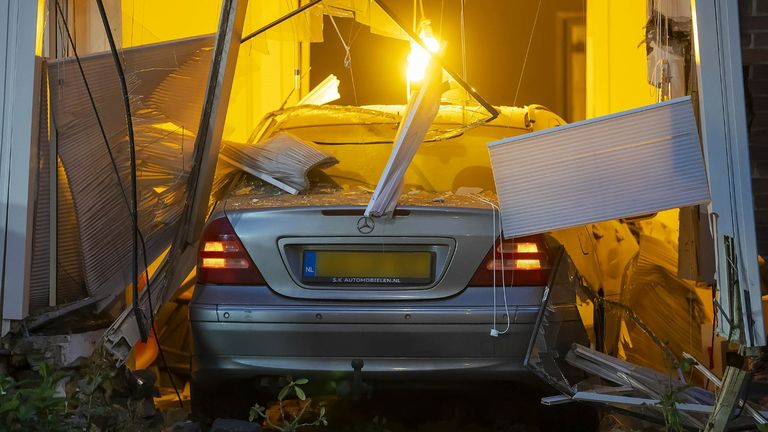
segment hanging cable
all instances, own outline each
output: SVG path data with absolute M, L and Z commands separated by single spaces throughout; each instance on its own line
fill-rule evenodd
M 353 90 L 353 94 L 356 106 L 358 103 L 356 88 L 352 67 L 351 46 L 347 44 L 342 35 L 334 19 L 333 15 L 329 14 L 328 15 L 343 47 L 345 51 L 344 66 L 349 72 Z
M 444 7 L 444 4 L 445 0 L 441 0 L 440 16 L 439 35 L 438 39 L 442 40 L 443 30 Z
M 496 336 L 506 334 L 511 327 L 511 318 L 509 312 L 509 306 L 507 298 L 507 288 L 504 271 L 505 265 L 504 261 L 503 230 L 500 209 L 496 204 L 476 193 L 471 193 L 466 196 L 476 199 L 490 206 L 492 213 L 492 230 L 493 246 L 492 255 L 494 272 L 492 277 L 493 301 L 493 322 L 491 335 Z M 503 297 L 506 322 L 506 328 L 502 331 L 498 331 L 496 322 L 497 306 L 497 298 L 496 294 L 497 286 L 496 272 L 497 274 L 496 257 L 497 241 L 498 239 L 501 269 L 501 285 Z M 509 287 L 514 283 L 511 279 Z
M 460 19 L 460 36 L 461 40 L 462 62 L 462 79 L 467 82 L 467 69 L 466 46 L 465 23 L 465 0 L 461 0 Z
M 88 81 L 86 76 L 70 30 L 64 13 L 58 0 L 55 0 L 55 4 L 59 12 L 65 32 L 72 50 L 92 108 L 101 134 L 119 187 L 125 204 L 127 209 L 133 218 L 126 192 L 120 179 L 119 171 L 113 154 L 100 116 Z M 158 334 L 155 328 L 155 319 L 151 301 L 151 291 L 149 280 L 146 243 L 140 229 L 138 233 L 139 240 L 142 248 L 147 291 L 150 308 L 150 320 L 151 326 L 156 336 Z M 183 403 L 177 386 L 165 359 L 164 352 L 157 336 L 156 342 L 163 366 L 165 368 L 180 405 L 183 409 Z
M 131 212 L 133 216 L 132 239 L 132 250 L 133 310 L 142 342 L 147 342 L 148 334 L 144 324 L 139 303 L 138 286 L 138 199 L 136 169 L 135 140 L 132 119 L 129 94 L 123 68 L 118 53 L 106 12 L 102 0 L 96 0 L 99 11 L 119 80 L 123 98 L 129 146 L 130 170 L 130 178 L 132 198 L 131 203 Z
M 534 20 L 526 50 L 522 67 L 515 94 L 513 101 L 513 106 L 517 106 L 517 100 L 519 92 L 522 82 L 533 38 L 535 33 L 536 25 L 538 21 L 540 11 L 542 3 L 542 0 L 539 0 Z

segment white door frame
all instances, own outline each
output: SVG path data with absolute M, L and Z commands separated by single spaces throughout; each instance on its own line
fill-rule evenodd
M 38 0 L 7 0 L 0 5 L 0 306 L 4 334 L 9 320 L 20 320 L 28 314 L 28 306 L 32 229 L 36 176 L 39 93 L 39 58 L 35 56 L 38 39 Z
M 697 67 L 701 134 L 711 193 L 711 203 L 709 209 L 716 246 L 716 286 L 720 308 L 716 307 L 718 331 L 723 336 L 738 340 L 747 347 L 766 345 L 758 266 L 747 130 L 742 69 L 738 2 L 734 0 L 692 0 L 695 59 Z M 731 334 L 732 319 L 742 320 L 745 331 L 740 334 Z M 731 238 L 735 257 L 735 269 L 727 250 L 727 238 Z

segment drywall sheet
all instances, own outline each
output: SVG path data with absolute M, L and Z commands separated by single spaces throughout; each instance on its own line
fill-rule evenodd
M 540 132 L 492 142 L 489 147 L 500 206 L 505 238 L 544 232 L 596 222 L 640 215 L 667 209 L 704 203 L 709 199 L 707 179 L 691 99 L 686 97 L 633 110 L 588 120 Z

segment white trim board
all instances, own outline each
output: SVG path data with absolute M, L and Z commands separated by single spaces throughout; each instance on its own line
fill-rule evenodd
M 18 320 L 27 316 L 28 308 L 32 229 L 37 160 L 36 145 L 39 109 L 39 78 L 40 59 L 35 56 L 37 31 L 38 1 L 10 0 L 0 4 L 0 241 L 0 289 L 2 310 L 0 315 L 4 323 L 8 320 Z
M 766 346 L 766 335 L 764 326 L 757 252 L 744 96 L 739 25 L 739 2 L 715 0 L 692 0 L 696 71 L 698 75 L 699 111 L 703 146 L 712 198 L 709 208 L 716 248 L 716 286 L 719 303 L 729 316 L 724 318 L 717 307 L 717 332 L 723 336 L 729 336 L 747 346 Z M 739 321 L 747 331 L 731 334 L 729 321 Z M 727 256 L 726 237 L 733 238 L 734 259 Z M 736 281 L 729 280 L 729 264 L 732 260 L 736 265 Z M 731 298 L 738 292 L 739 299 Z

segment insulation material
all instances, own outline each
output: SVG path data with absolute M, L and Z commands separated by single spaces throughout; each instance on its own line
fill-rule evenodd
M 671 101 L 577 123 L 524 136 L 501 140 L 489 144 L 495 180 L 500 202 L 505 237 L 511 238 L 603 221 L 647 214 L 666 209 L 704 203 L 710 198 L 696 124 L 690 97 Z
M 49 71 L 51 85 L 51 106 L 59 133 L 59 154 L 66 173 L 76 214 L 82 248 L 85 283 L 91 296 L 106 298 L 116 295 L 130 283 L 131 221 L 128 204 L 129 184 L 128 146 L 121 95 L 112 57 L 107 53 L 98 53 L 81 58 L 118 171 L 113 166 L 76 63 L 73 58 L 59 60 L 51 63 Z M 147 246 L 147 261 L 151 262 L 168 246 L 173 227 L 181 211 L 197 121 L 192 119 L 199 119 L 201 95 L 205 89 L 199 85 L 207 77 L 212 40 L 209 36 L 127 49 L 122 52 L 130 92 L 136 142 L 139 195 L 139 225 Z
M 221 148 L 220 158 L 229 163 L 290 193 L 295 194 L 305 191 L 310 185 L 307 177 L 310 170 L 327 168 L 338 163 L 338 160 L 314 148 L 309 144 L 294 136 L 287 133 L 280 133 L 256 145 L 242 145 L 235 143 L 228 143 Z
M 398 129 L 393 149 L 388 161 L 365 212 L 365 216 L 382 216 L 393 212 L 402 191 L 405 173 L 426 135 L 439 110 L 440 104 L 440 96 L 443 92 L 442 79 L 442 72 L 434 61 L 428 67 L 427 74 L 418 93 L 410 100 Z

